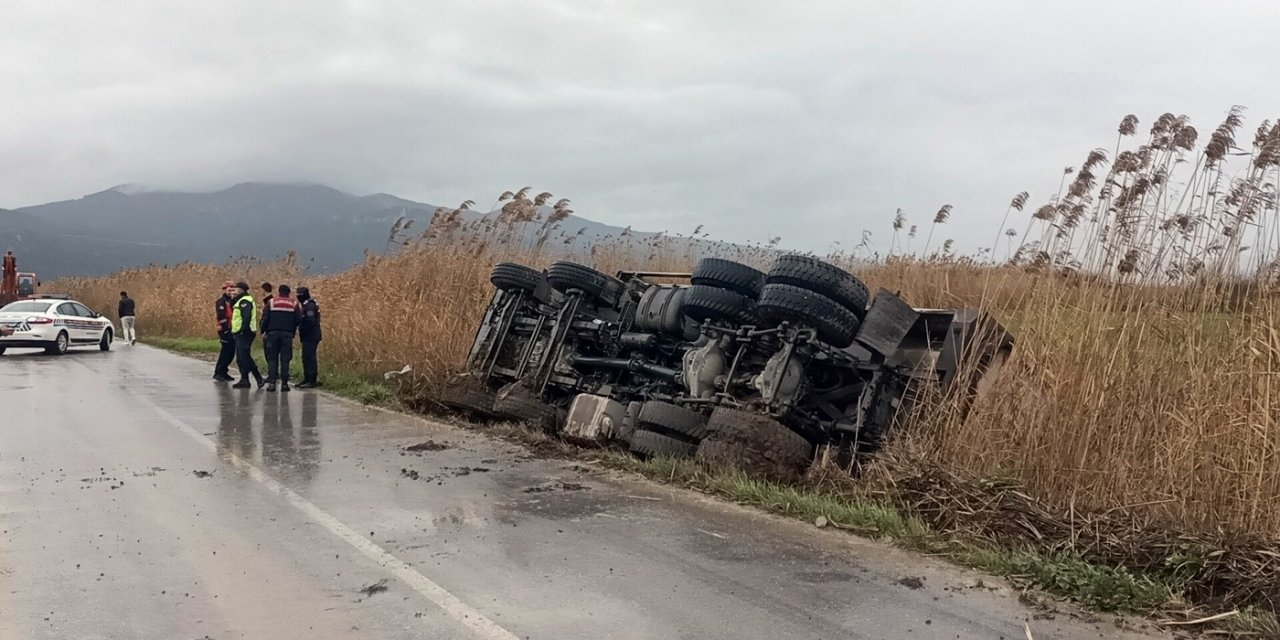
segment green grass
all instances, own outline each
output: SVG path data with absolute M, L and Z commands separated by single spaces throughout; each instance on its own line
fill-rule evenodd
M 145 344 L 172 351 L 192 355 L 216 355 L 220 349 L 220 341 L 215 338 L 180 338 L 158 337 L 144 337 L 139 340 Z
M 401 404 L 395 389 L 377 377 L 354 374 L 332 366 L 323 359 L 323 351 L 319 359 L 321 384 L 324 391 L 365 404 L 389 408 L 400 408 Z M 213 359 L 221 349 L 220 341 L 215 338 L 191 338 L 145 337 L 141 341 L 152 346 L 179 353 Z M 296 347 L 290 368 L 291 380 L 300 380 L 302 376 L 300 352 Z M 265 357 L 261 340 L 254 342 L 253 353 L 260 367 L 265 371 Z M 235 375 L 234 364 L 231 373 Z
M 1012 579 L 1016 582 L 1034 586 L 1044 591 L 1065 597 L 1092 609 L 1111 612 L 1142 613 L 1154 611 L 1174 599 L 1173 586 L 1157 578 L 1134 574 L 1123 567 L 1101 565 L 1087 561 L 1076 554 L 1025 549 L 997 549 L 953 542 L 947 556 L 959 564 Z

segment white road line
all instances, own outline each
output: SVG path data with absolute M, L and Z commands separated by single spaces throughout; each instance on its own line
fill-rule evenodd
M 253 465 L 232 454 L 224 453 L 231 463 L 272 492 L 281 495 L 288 503 L 375 562 L 386 569 L 438 607 L 454 620 L 476 632 L 478 637 L 488 640 L 518 640 L 517 636 L 499 625 L 434 582 L 314 504 L 281 484 Z M 216 452 L 216 444 L 197 430 L 148 399 L 135 393 L 130 393 L 162 418 L 210 450 Z

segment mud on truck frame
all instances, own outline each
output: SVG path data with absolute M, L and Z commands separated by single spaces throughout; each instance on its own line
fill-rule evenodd
M 477 418 L 531 421 L 574 441 L 624 441 L 640 456 L 692 456 L 775 475 L 791 474 L 803 468 L 819 450 L 833 451 L 841 463 L 852 466 L 878 449 L 895 419 L 927 385 L 972 401 L 1012 350 L 1013 338 L 992 318 L 974 310 L 917 309 L 883 288 L 872 298 L 864 283 L 848 272 L 808 255 L 781 255 L 767 272 L 716 257 L 701 259 L 691 273 L 619 272 L 614 277 L 573 262 L 556 262 L 544 271 L 512 263 L 497 264 L 490 274 L 495 291 L 476 332 L 464 373 L 445 390 L 444 404 Z

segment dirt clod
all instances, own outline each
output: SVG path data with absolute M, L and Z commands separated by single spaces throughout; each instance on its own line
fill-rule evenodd
M 554 482 L 548 484 L 525 488 L 524 493 L 542 493 L 558 491 L 580 491 L 589 490 L 589 487 L 578 483 L 562 482 Z
M 913 590 L 918 590 L 924 588 L 924 579 L 920 577 L 908 576 L 909 577 L 904 577 L 898 580 L 899 584 Z
M 214 471 L 194 470 L 193 475 L 198 478 L 208 478 L 214 475 Z
M 382 579 L 375 583 L 365 586 L 358 591 L 367 598 L 379 593 L 385 592 L 389 590 L 387 579 Z
M 432 452 L 446 450 L 451 447 L 446 444 L 437 442 L 433 440 L 426 441 L 405 447 L 404 451 L 413 453 Z

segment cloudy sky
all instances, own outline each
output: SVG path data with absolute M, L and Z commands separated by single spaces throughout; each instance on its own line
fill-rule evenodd
M 893 211 L 900 207 L 923 228 L 942 203 L 954 205 L 953 217 L 935 238 L 954 237 L 964 250 L 989 245 L 1011 195 L 1029 189 L 1033 208 L 1056 191 L 1063 166 L 1077 165 L 1090 148 L 1114 146 L 1116 125 L 1127 112 L 1140 116 L 1143 130 L 1163 111 L 1187 114 L 1202 132 L 1213 128 L 1233 103 L 1248 106 L 1246 129 L 1280 113 L 1276 52 L 1280 44 L 1280 4 L 1273 2 L 883 2 L 740 0 L 526 0 L 248 1 L 159 3 L 136 0 L 9 0 L 0 29 L 0 208 L 75 197 L 125 182 L 165 188 L 215 189 L 243 180 L 317 181 L 359 194 L 383 191 L 436 204 L 494 200 L 499 192 L 528 185 L 571 199 L 578 214 L 608 223 L 685 233 L 702 223 L 715 237 L 746 242 L 780 235 L 789 247 L 816 250 L 855 245 L 865 228 L 880 248 L 887 248 Z

